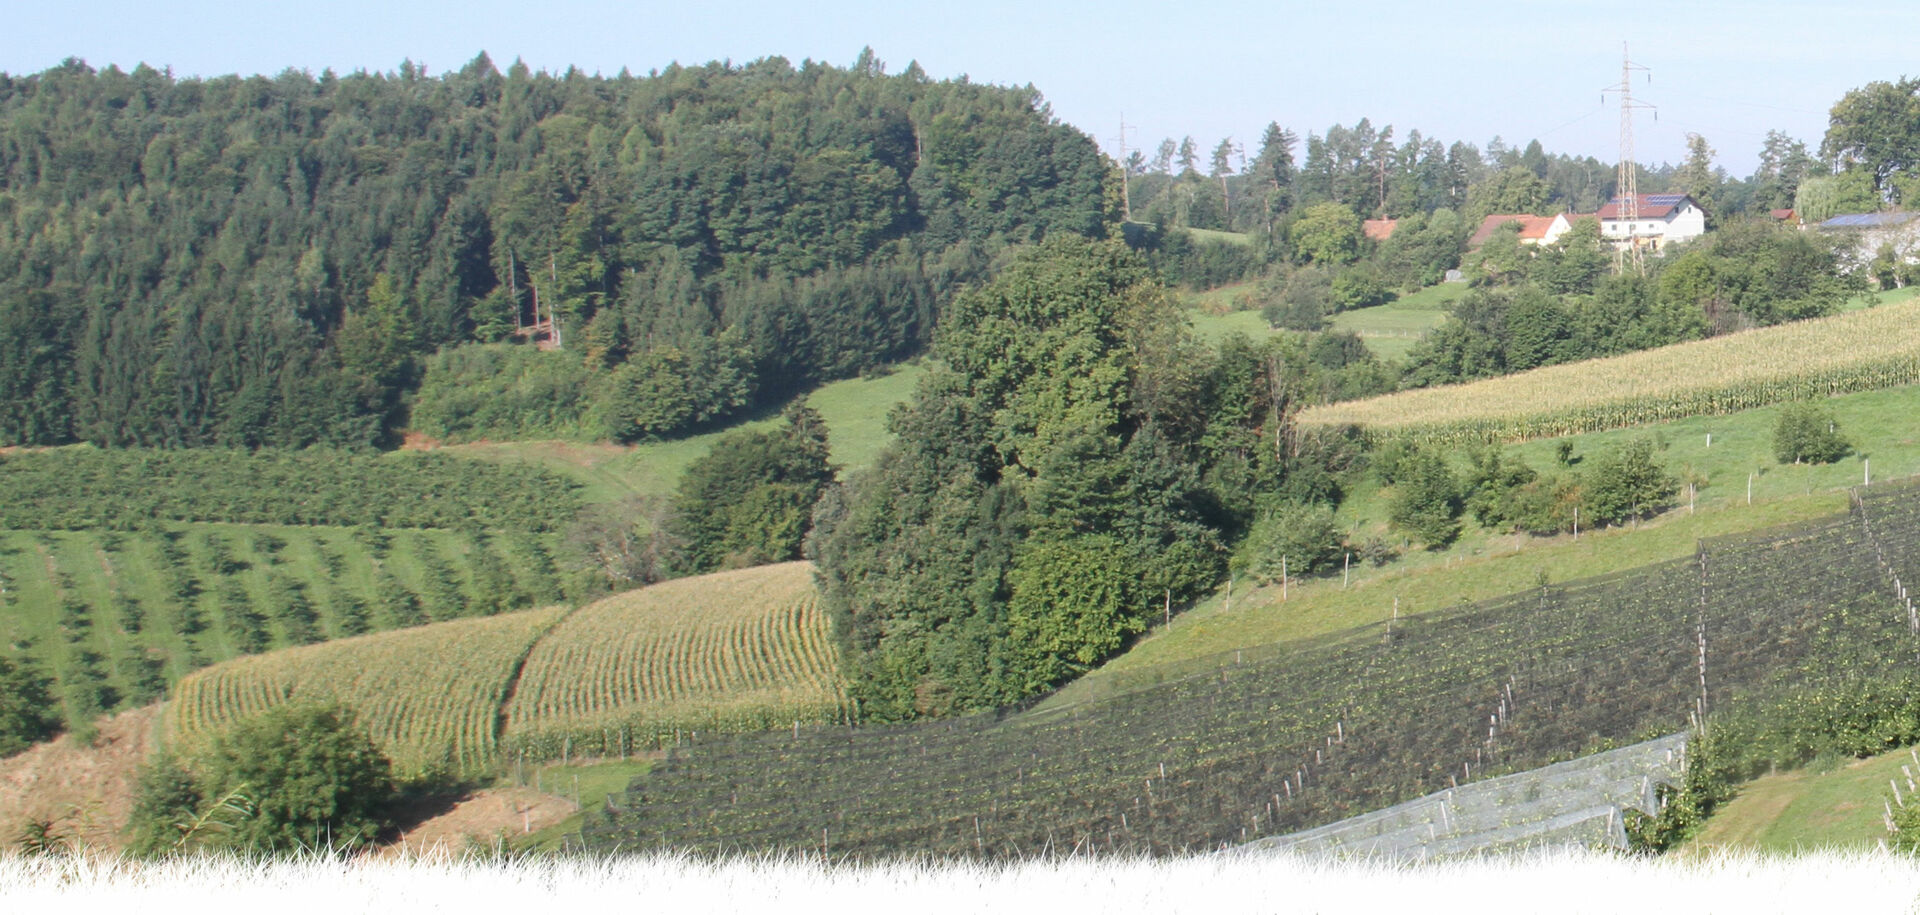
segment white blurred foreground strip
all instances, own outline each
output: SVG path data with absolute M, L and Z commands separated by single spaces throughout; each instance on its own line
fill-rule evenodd
M 1074 859 L 1012 864 L 829 864 L 802 858 L 744 858 L 714 863 L 671 854 L 595 859 L 541 859 L 500 862 L 438 858 L 248 862 L 218 857 L 137 863 L 106 857 L 0 858 L 0 912 L 194 912 L 317 913 L 435 911 L 556 912 L 604 903 L 609 910 L 678 913 L 804 911 L 927 915 L 984 912 L 1194 913 L 1391 912 L 1421 913 L 1736 913 L 1845 911 L 1849 915 L 1914 912 L 1920 896 L 1920 860 L 1875 852 L 1769 857 L 1729 853 L 1706 860 L 1642 859 L 1602 853 L 1556 852 L 1489 860 L 1433 864 L 1339 862 L 1289 857 L 1188 857 L 1156 860 Z

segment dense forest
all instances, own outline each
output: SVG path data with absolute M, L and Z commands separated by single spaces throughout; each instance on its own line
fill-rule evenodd
M 563 352 L 533 373 L 592 372 L 597 429 L 616 439 L 672 432 L 900 357 L 922 347 L 950 290 L 984 275 L 994 250 L 1059 232 L 1103 232 L 1106 170 L 1091 140 L 1054 121 L 1034 90 L 931 80 L 915 66 L 890 77 L 869 53 L 848 69 L 769 58 L 745 65 L 676 66 L 644 77 L 499 71 L 484 54 L 457 71 L 430 78 L 408 63 L 397 72 L 181 79 L 151 68 L 94 70 L 78 60 L 33 76 L 0 76 L 0 441 L 17 444 L 371 446 L 389 442 L 430 353 L 474 342 L 536 339 Z

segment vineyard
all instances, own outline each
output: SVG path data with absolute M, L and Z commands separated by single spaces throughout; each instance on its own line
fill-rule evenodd
M 818 606 L 809 562 L 793 562 L 667 582 L 594 603 L 571 616 L 533 649 L 505 717 L 509 747 L 534 758 L 553 758 L 573 754 L 615 755 L 672 742 L 677 731 L 730 731 L 760 729 L 798 721 L 810 724 L 842 719 L 845 702 L 825 616 Z
M 1908 302 L 1591 361 L 1554 366 L 1471 383 L 1405 391 L 1376 398 L 1311 407 L 1300 414 L 1303 426 L 1355 425 L 1440 444 L 1513 441 L 1582 433 L 1708 414 L 1724 414 L 1777 403 L 1892 387 L 1920 382 L 1920 302 Z
M 57 694 L 68 722 L 88 722 L 102 712 L 152 701 L 192 670 L 233 657 L 446 619 L 554 604 L 565 597 L 550 536 L 530 533 L 487 534 L 438 530 L 389 532 L 370 527 L 187 524 L 132 531 L 0 531 L 0 640 L 18 646 L 61 684 Z
M 281 702 L 332 698 L 352 708 L 402 769 L 484 773 L 505 761 L 623 754 L 673 742 L 675 730 L 708 732 L 841 720 L 842 692 L 824 617 L 816 606 L 810 564 L 790 563 L 667 582 L 571 610 L 558 607 L 446 622 L 240 658 L 186 676 L 168 704 L 165 719 L 169 732 L 190 741 Z
M 168 704 L 163 721 L 170 737 L 190 744 L 240 720 L 285 702 L 305 700 L 337 701 L 355 710 L 373 738 L 403 772 L 438 770 L 456 773 L 489 771 L 497 759 L 498 714 L 516 670 L 535 640 L 563 616 L 567 608 L 556 607 L 359 637 L 236 660 L 186 676 Z
M 1905 488 L 1873 491 L 1864 510 L 1755 535 L 1706 542 L 1688 559 L 1381 623 L 1311 643 L 1293 643 L 1206 659 L 1180 677 L 1080 705 L 890 728 L 822 727 L 690 740 L 587 827 L 582 838 L 593 849 L 677 846 L 712 852 L 806 848 L 864 857 L 914 852 L 1010 858 L 1063 849 L 1157 853 L 1218 847 L 1318 826 L 1456 786 L 1686 729 L 1702 708 L 1715 712 L 1763 703 L 1787 690 L 1885 674 L 1911 662 L 1920 641 L 1889 569 L 1920 540 L 1920 512 L 1899 516 L 1876 505 L 1914 503 L 1920 493 Z

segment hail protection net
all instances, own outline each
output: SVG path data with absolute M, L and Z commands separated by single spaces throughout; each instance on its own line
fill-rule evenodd
M 1156 853 L 1210 849 L 1306 830 L 1465 785 L 1684 731 L 1698 714 L 1815 685 L 1912 668 L 1920 627 L 1898 581 L 1920 578 L 1920 490 L 1882 486 L 1866 494 L 1850 513 L 1759 535 L 1704 542 L 1694 557 L 1364 627 L 1329 639 L 1219 656 L 1160 682 L 1142 681 L 1069 707 L 892 727 L 824 727 L 701 739 L 684 744 L 589 822 L 582 839 L 596 849 L 679 847 L 715 852 L 801 849 L 855 857 L 919 853 L 997 857 L 1073 851 Z

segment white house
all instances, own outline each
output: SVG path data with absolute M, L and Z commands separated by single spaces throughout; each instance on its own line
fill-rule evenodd
M 1597 215 L 1600 221 L 1602 238 L 1618 247 L 1637 246 L 1654 253 L 1660 252 L 1666 245 L 1695 238 L 1705 233 L 1705 213 L 1688 194 L 1645 194 L 1636 196 L 1635 217 L 1629 220 L 1624 212 L 1625 198 L 1616 198 L 1600 209 Z

